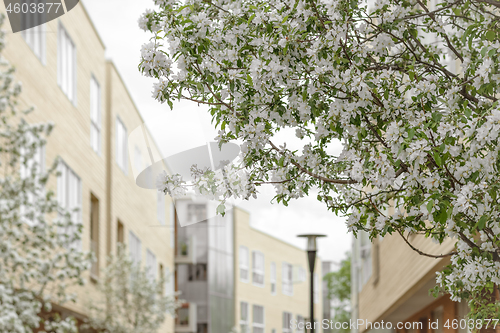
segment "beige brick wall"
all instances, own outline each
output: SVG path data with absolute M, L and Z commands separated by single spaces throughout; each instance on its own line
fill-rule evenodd
M 81 178 L 82 192 L 83 251 L 88 251 L 90 247 L 90 211 L 91 193 L 99 200 L 99 246 L 100 268 L 104 268 L 107 252 L 116 250 L 116 225 L 118 218 L 124 224 L 125 242 L 128 243 L 128 233 L 131 229 L 142 241 L 142 264 L 146 263 L 146 249 L 150 249 L 156 256 L 157 263 L 174 270 L 173 247 L 170 243 L 170 202 L 165 198 L 165 226 L 160 226 L 157 214 L 157 195 L 155 189 L 142 189 L 135 185 L 133 168 L 129 163 L 128 176 L 116 165 L 116 116 L 119 115 L 127 128 L 129 134 L 143 123 L 142 119 L 115 67 L 105 60 L 105 49 L 82 3 L 60 18 L 45 24 L 46 36 L 46 65 L 42 64 L 26 43 L 20 33 L 7 33 L 7 48 L 3 54 L 16 68 L 16 80 L 23 82 L 23 92 L 21 96 L 21 106 L 35 106 L 37 110 L 26 118 L 30 122 L 52 122 L 56 125 L 46 147 L 46 160 L 49 167 L 58 156 Z M 63 25 L 76 47 L 77 70 L 76 105 L 68 99 L 57 83 L 57 33 L 59 24 Z M 99 83 L 101 90 L 102 127 L 101 132 L 101 155 L 94 152 L 90 145 L 90 82 L 92 74 Z M 88 283 L 84 287 L 75 289 L 79 296 L 78 303 L 64 305 L 70 310 L 85 315 L 88 301 L 97 297 L 95 285 L 86 272 Z M 155 162 L 162 158 L 149 133 L 147 134 Z M 173 319 L 169 316 L 160 332 L 173 333 Z M 53 191 L 57 190 L 57 180 L 54 176 L 48 185 Z M 135 147 L 138 136 L 131 136 L 131 147 Z M 145 161 L 148 153 L 143 150 L 142 156 Z M 0 6 L 0 12 L 5 13 L 3 2 Z M 137 142 L 146 151 L 144 142 Z M 129 160 L 134 158 L 132 150 L 129 154 Z
M 359 314 L 358 318 L 374 322 L 383 319 L 404 302 L 411 298 L 413 294 L 431 279 L 435 277 L 435 273 L 448 263 L 448 259 L 436 259 L 421 255 L 411 249 L 399 235 L 392 235 L 384 238 L 379 244 L 379 278 L 376 284 L 374 273 L 363 287 L 359 295 Z M 453 251 L 454 241 L 450 239 L 441 245 L 437 244 L 421 235 L 410 236 L 410 243 L 416 248 L 426 253 L 438 255 Z M 374 257 L 376 251 L 372 251 L 372 260 L 374 264 L 378 261 Z M 373 272 L 377 271 L 374 266 Z
M 307 252 L 301 249 L 251 227 L 249 221 L 249 213 L 237 207 L 234 212 L 235 216 L 235 311 L 236 324 L 239 328 L 240 316 L 240 302 L 247 302 L 249 306 L 249 321 L 251 326 L 252 318 L 252 308 L 253 304 L 263 306 L 265 313 L 265 332 L 269 332 L 273 329 L 282 333 L 283 311 L 292 313 L 293 319 L 297 320 L 297 315 L 301 315 L 305 318 L 309 316 L 309 270 Z M 306 272 L 306 282 L 293 284 L 293 297 L 282 293 L 282 262 L 286 262 L 296 266 L 302 266 Z M 261 251 L 264 255 L 265 272 L 263 288 L 252 283 L 252 250 Z M 240 279 L 239 260 L 239 254 L 240 246 L 246 246 L 249 251 L 249 283 L 244 282 Z M 321 260 L 317 258 L 314 271 L 319 275 L 318 286 L 318 301 L 315 305 L 315 318 L 322 321 Z M 277 271 L 277 290 L 276 295 L 271 295 L 270 272 L 271 262 L 275 262 Z M 318 326 L 316 332 L 321 333 L 322 329 Z
M 137 186 L 133 175 L 137 172 L 135 168 L 135 148 L 139 147 L 141 151 L 142 166 L 150 163 L 144 137 L 136 134 L 142 132 L 141 126 L 144 122 L 140 115 L 116 69 L 112 63 L 108 62 L 110 91 L 109 95 L 111 107 L 110 112 L 110 140 L 111 152 L 110 156 L 112 180 L 111 200 L 112 204 L 111 221 L 111 248 L 114 253 L 116 249 L 117 225 L 118 219 L 124 226 L 124 236 L 125 243 L 129 243 L 129 232 L 131 231 L 141 240 L 142 264 L 146 264 L 146 250 L 148 249 L 156 255 L 157 263 L 169 268 L 170 272 L 174 272 L 174 254 L 170 236 L 170 201 L 164 197 L 165 205 L 165 225 L 161 225 L 157 216 L 157 191 L 153 189 L 144 189 Z M 118 116 L 127 129 L 128 138 L 128 153 L 129 161 L 127 175 L 118 165 L 116 159 L 116 120 Z M 148 141 L 153 152 L 154 162 L 159 162 L 160 154 L 148 132 Z M 170 315 L 166 323 L 161 331 L 168 333 L 173 332 L 173 319 Z

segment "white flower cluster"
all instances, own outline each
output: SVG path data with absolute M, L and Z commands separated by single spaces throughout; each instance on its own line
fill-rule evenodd
M 155 43 L 151 42 L 142 45 L 141 52 L 142 62 L 140 68 L 141 72 L 148 77 L 153 77 L 158 75 L 162 76 L 170 74 L 172 64 L 172 60 L 167 57 L 166 54 L 161 51 Z
M 159 11 L 145 15 L 151 21 L 140 24 L 149 28 L 155 41 L 144 48 L 141 67 L 144 73 L 157 79 L 153 94 L 158 101 L 171 103 L 178 98 L 208 105 L 219 128 L 218 142 L 237 140 L 241 143 L 242 160 L 234 168 L 235 175 L 244 171 L 245 181 L 225 182 L 226 176 L 211 171 L 199 172 L 193 185 L 200 193 L 224 201 L 228 196 L 247 197 L 260 185 L 273 184 L 277 201 L 287 204 L 289 200 L 313 193 L 335 213 L 349 215 L 348 226 L 351 231 L 368 230 L 372 236 L 408 232 L 426 234 L 438 243 L 448 238 L 461 239 L 457 246 L 476 250 L 459 250 L 451 266 L 452 275 L 443 272 L 442 284 L 453 295 L 463 295 L 458 290 L 478 291 L 492 281 L 496 283 L 500 258 L 500 205 L 496 194 L 500 191 L 498 156 L 500 152 L 499 64 L 500 34 L 491 5 L 481 2 L 473 12 L 461 3 L 438 3 L 428 9 L 423 1 L 379 0 L 353 6 L 341 0 L 230 1 L 216 0 L 208 2 L 189 1 L 161 3 Z M 169 45 L 168 59 L 175 59 L 178 70 L 172 72 L 170 61 L 152 62 L 162 46 L 158 41 Z M 186 184 L 172 177 L 163 179 L 160 188 L 173 192 L 176 186 L 182 189 Z M 161 20 L 165 35 L 158 37 L 152 23 Z M 282 132 L 295 134 L 294 140 L 281 146 Z M 331 147 L 340 141 L 344 147 L 341 155 L 333 156 Z M 457 280 L 463 280 L 465 287 L 458 287 Z

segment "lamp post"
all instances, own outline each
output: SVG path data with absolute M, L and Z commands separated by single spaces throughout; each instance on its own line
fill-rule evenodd
M 318 234 L 302 234 L 297 236 L 307 238 L 307 247 L 308 259 L 310 275 L 310 318 L 311 326 L 310 333 L 314 333 L 315 329 L 314 328 L 314 273 L 317 248 L 317 244 L 316 239 L 320 237 L 326 237 L 326 235 Z

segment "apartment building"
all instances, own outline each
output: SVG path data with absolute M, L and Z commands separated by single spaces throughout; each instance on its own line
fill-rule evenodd
M 234 327 L 237 332 L 272 333 L 306 332 L 294 326 L 299 322 L 304 323 L 309 315 L 309 279 L 307 253 L 303 250 L 253 228 L 250 224 L 250 214 L 236 206 L 223 217 L 215 215 L 216 206 L 209 202 L 197 200 L 178 200 L 175 207 L 177 219 L 186 221 L 195 220 L 200 222 L 182 227 L 176 223 L 176 276 L 177 290 L 181 292 L 181 298 L 187 302 L 179 309 L 175 332 L 215 333 L 232 331 Z M 322 314 L 321 263 L 318 257 L 315 269 L 315 319 L 320 323 Z M 323 332 L 318 324 L 316 332 Z
M 459 320 L 464 319 L 469 310 L 465 302 L 458 303 L 452 301 L 446 294 L 435 299 L 428 291 L 436 285 L 435 279 L 436 273 L 449 263 L 449 257 L 435 259 L 421 255 L 411 249 L 399 235 L 386 236 L 382 239 L 377 239 L 370 243 L 367 233 L 360 233 L 357 239 L 353 240 L 352 289 L 352 322 L 359 321 L 360 325 L 355 328 L 352 333 L 359 333 L 375 331 L 406 333 L 421 333 L 433 331 L 435 333 L 467 333 L 465 326 L 447 327 L 446 322 L 451 323 L 454 319 Z M 454 247 L 454 242 L 451 238 L 439 245 L 420 235 L 411 235 L 409 240 L 413 246 L 426 253 L 438 254 L 451 252 Z M 386 324 L 381 325 L 382 321 Z
M 235 273 L 235 313 L 236 321 L 242 329 L 248 327 L 248 332 L 262 333 L 266 332 L 277 333 L 307 332 L 295 327 L 295 323 L 303 323 L 309 321 L 310 277 L 308 260 L 306 251 L 251 227 L 250 222 L 250 213 L 237 207 L 234 211 L 235 221 L 235 251 L 238 261 L 238 268 Z M 319 333 L 323 332 L 320 324 L 323 312 L 322 306 L 321 259 L 317 258 L 315 263 L 314 284 L 314 319 L 317 324 L 315 332 Z
M 52 178 L 48 186 L 54 190 L 61 204 L 68 209 L 79 208 L 79 213 L 74 215 L 74 219 L 83 224 L 83 238 L 79 246 L 84 251 L 94 251 L 97 261 L 88 273 L 86 286 L 74 289 L 78 296 L 78 303 L 54 307 L 63 315 L 69 314 L 84 320 L 89 302 L 97 296 L 96 284 L 106 263 L 107 255 L 115 253 L 119 242 L 127 244 L 132 258 L 148 268 L 152 278 L 171 275 L 174 269 L 173 234 L 169 227 L 169 201 L 163 196 L 158 196 L 155 190 L 143 189 L 136 185 L 136 176 L 151 164 L 161 160 L 159 152 L 147 129 L 143 127 L 143 121 L 114 65 L 105 59 L 105 47 L 89 17 L 83 3 L 79 4 L 66 14 L 43 25 L 18 33 L 7 34 L 7 47 L 3 55 L 16 67 L 16 79 L 23 83 L 22 106 L 35 106 L 36 111 L 26 117 L 29 122 L 52 122 L 56 125 L 44 151 L 42 164 L 51 165 L 56 158 L 62 159 L 57 169 L 62 175 Z M 173 332 L 173 319 L 170 315 L 162 328 L 162 332 Z M 5 8 L 2 2 L 0 11 L 5 14 Z

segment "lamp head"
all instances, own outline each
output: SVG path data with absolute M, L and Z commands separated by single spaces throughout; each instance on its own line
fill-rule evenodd
M 317 244 L 316 239 L 322 237 L 326 237 L 326 235 L 320 234 L 302 234 L 297 236 L 300 237 L 307 238 L 307 251 L 317 251 Z

